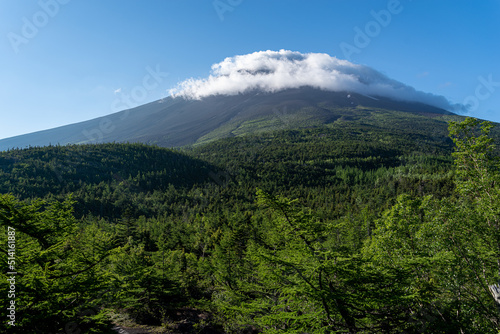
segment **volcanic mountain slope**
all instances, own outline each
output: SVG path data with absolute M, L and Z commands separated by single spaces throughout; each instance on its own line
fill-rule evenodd
M 348 92 L 332 92 L 306 87 L 296 89 L 290 89 L 272 93 L 266 93 L 258 91 L 230 96 L 220 95 L 211 96 L 198 100 L 191 100 L 180 97 L 171 97 L 96 119 L 33 133 L 0 140 L 0 151 L 17 147 L 92 143 L 115 142 L 136 142 L 154 144 L 165 147 L 176 147 L 206 142 L 216 139 L 278 129 L 308 127 L 330 124 L 340 121 L 357 121 L 386 123 L 382 116 L 390 111 L 393 117 L 402 122 L 409 121 L 414 123 L 432 117 L 437 121 L 452 113 L 436 107 L 420 103 L 397 101 L 382 97 L 374 97 Z M 406 118 L 411 115 L 411 120 Z

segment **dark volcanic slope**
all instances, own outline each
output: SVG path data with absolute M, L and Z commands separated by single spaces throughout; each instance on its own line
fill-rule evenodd
M 360 106 L 371 108 L 401 111 L 430 115 L 441 114 L 452 114 L 444 110 L 424 104 L 396 101 L 385 98 L 374 98 L 346 92 L 329 92 L 311 88 L 287 90 L 275 93 L 264 93 L 256 92 L 232 96 L 212 96 L 199 101 L 170 98 L 154 102 L 104 117 L 52 129 L 0 140 L 0 151 L 16 147 L 39 146 L 74 143 L 127 142 L 153 143 L 167 147 L 175 147 L 191 144 L 202 141 L 233 135 L 230 130 L 246 122 L 273 117 L 280 116 L 285 112 L 289 115 L 300 113 L 300 118 L 296 118 L 298 124 L 289 125 L 307 124 L 306 120 L 314 119 L 316 123 L 330 123 L 341 117 L 344 111 L 350 110 L 347 114 L 352 115 L 353 109 Z

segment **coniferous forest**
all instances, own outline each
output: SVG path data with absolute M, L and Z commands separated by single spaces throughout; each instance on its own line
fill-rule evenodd
M 491 123 L 469 118 L 449 124 L 448 132 L 427 132 L 417 128 L 381 128 L 360 122 L 338 129 L 327 126 L 275 131 L 217 140 L 205 144 L 173 149 L 149 145 L 120 143 L 37 147 L 0 152 L 1 295 L 0 332 L 37 333 L 117 333 L 117 325 L 128 328 L 140 325 L 144 333 L 496 333 L 500 332 L 500 176 L 500 165 Z M 8 327 L 11 302 L 10 293 L 15 294 L 15 327 Z

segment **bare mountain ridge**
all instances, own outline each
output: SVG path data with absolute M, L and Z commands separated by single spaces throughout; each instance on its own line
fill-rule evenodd
M 383 97 L 373 97 L 347 92 L 334 92 L 305 87 L 298 89 L 290 89 L 272 93 L 266 93 L 255 91 L 249 93 L 230 96 L 215 95 L 198 100 L 186 100 L 180 97 L 174 98 L 170 97 L 106 116 L 78 123 L 0 140 L 0 150 L 33 146 L 115 142 L 137 142 L 155 144 L 165 147 L 177 147 L 205 142 L 224 137 L 277 129 L 317 126 L 334 122 L 340 119 L 352 119 L 360 109 L 369 110 L 373 113 L 380 109 L 416 114 L 432 117 L 454 114 L 445 110 L 425 104 L 393 100 Z

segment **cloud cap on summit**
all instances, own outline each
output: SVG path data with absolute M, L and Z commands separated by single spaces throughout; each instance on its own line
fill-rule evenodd
M 346 91 L 372 96 L 379 96 L 399 100 L 424 103 L 451 111 L 462 109 L 461 105 L 452 105 L 445 97 L 419 91 L 387 76 L 367 66 L 352 63 L 346 60 L 342 60 L 324 53 L 303 53 L 287 50 L 273 51 L 269 50 L 226 58 L 222 62 L 212 65 L 211 74 L 206 78 L 196 79 L 192 78 L 185 80 L 169 91 L 171 96 L 198 100 L 211 95 L 234 95 L 246 93 L 253 90 L 259 90 L 272 93 L 283 90 L 308 86 L 324 90 L 337 92 Z

